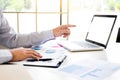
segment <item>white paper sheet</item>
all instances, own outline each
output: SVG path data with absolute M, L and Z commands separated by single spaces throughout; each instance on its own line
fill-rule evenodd
M 64 67 L 59 69 L 59 71 L 60 71 L 67 74 L 68 75 L 78 78 L 81 80 L 102 80 L 107 77 L 109 76 L 114 72 L 120 69 L 120 64 L 111 63 L 106 61 L 100 60 L 85 60 L 87 61 L 78 62 L 70 65 L 64 66 Z

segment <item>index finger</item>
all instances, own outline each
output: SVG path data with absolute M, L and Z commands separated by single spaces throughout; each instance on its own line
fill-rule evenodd
M 76 27 L 76 25 L 66 24 L 67 25 L 62 25 L 63 28 L 74 27 Z
M 68 24 L 67 23 L 66 27 L 76 27 L 76 25 Z
M 26 53 L 31 54 L 37 57 L 41 58 L 43 56 L 36 51 L 34 50 L 27 50 L 28 52 Z

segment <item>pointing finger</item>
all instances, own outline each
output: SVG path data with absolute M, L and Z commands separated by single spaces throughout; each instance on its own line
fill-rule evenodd
M 68 25 L 63 25 L 63 27 L 76 27 L 76 25 L 66 24 Z

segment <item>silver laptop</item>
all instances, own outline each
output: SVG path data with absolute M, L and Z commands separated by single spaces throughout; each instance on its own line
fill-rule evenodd
M 67 49 L 70 51 L 85 51 L 102 50 L 106 48 L 110 38 L 110 36 L 112 32 L 117 16 L 118 15 L 94 15 L 91 21 L 90 27 L 88 31 L 86 36 L 85 41 L 81 42 L 81 41 L 76 42 L 78 41 L 58 41 L 58 44 Z

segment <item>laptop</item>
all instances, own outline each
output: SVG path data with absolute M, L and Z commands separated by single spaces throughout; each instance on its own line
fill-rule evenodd
M 93 17 L 91 21 L 89 29 L 86 35 L 85 41 L 67 41 L 69 40 L 63 41 L 58 41 L 58 44 L 66 49 L 68 49 L 70 51 L 89 51 L 104 50 L 106 48 L 108 43 L 113 29 L 117 16 L 118 15 L 93 15 Z
M 116 41 L 116 43 L 120 43 L 120 27 L 118 30 Z

